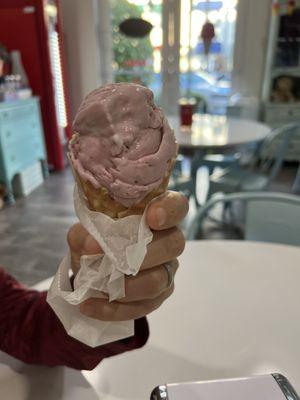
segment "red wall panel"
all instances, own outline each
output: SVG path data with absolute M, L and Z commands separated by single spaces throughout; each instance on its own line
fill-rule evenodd
M 47 18 L 44 12 L 45 0 L 0 0 L 0 41 L 10 50 L 18 49 L 21 53 L 24 66 L 29 79 L 30 84 L 34 94 L 40 97 L 43 123 L 49 163 L 56 171 L 64 168 L 63 148 L 59 134 L 59 128 L 56 114 L 54 90 L 49 51 Z M 70 132 L 69 126 L 66 130 L 66 135 L 69 136 Z

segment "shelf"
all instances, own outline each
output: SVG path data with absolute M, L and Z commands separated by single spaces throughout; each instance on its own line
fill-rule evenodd
M 288 43 L 289 44 L 294 42 L 295 41 L 299 43 L 300 41 L 300 37 L 293 38 L 293 41 L 287 39 L 283 37 L 279 37 L 277 40 L 278 43 L 282 43 L 284 44 Z
M 289 109 L 295 109 L 299 110 L 300 108 L 300 99 L 299 101 L 291 102 L 274 102 L 268 101 L 264 102 L 264 106 L 276 109 L 275 108 L 280 110 L 280 109 L 284 112 Z
M 294 74 L 298 74 L 300 77 L 300 66 L 296 67 L 273 67 L 272 69 L 272 73 L 273 77 L 275 75 Z

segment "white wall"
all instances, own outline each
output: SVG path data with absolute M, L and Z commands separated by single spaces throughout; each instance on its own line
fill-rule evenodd
M 162 17 L 163 31 L 162 65 L 162 77 L 163 81 L 162 96 L 162 107 L 167 115 L 177 115 L 178 111 L 179 85 L 179 62 L 180 40 L 180 5 L 180 0 L 164 0 L 164 4 Z
M 95 4 L 96 12 L 95 10 L 96 22 L 96 32 L 97 38 L 99 45 L 99 57 L 101 76 L 101 84 L 111 83 L 113 80 L 112 61 L 113 63 L 113 51 L 112 32 L 111 15 L 110 0 L 95 0 Z
M 97 40 L 97 33 L 95 21 L 95 4 L 94 0 L 62 0 L 62 18 L 66 52 L 66 56 L 68 79 L 68 83 L 71 101 L 71 117 L 73 118 L 82 100 L 86 94 L 97 87 L 101 82 L 101 77 L 99 57 L 99 46 Z
M 264 78 L 265 61 L 268 39 L 269 25 L 271 14 L 271 10 L 272 0 L 239 0 L 238 11 L 238 17 L 236 27 L 236 41 L 234 57 L 233 88 L 234 92 L 239 92 L 246 96 L 261 98 L 262 83 Z

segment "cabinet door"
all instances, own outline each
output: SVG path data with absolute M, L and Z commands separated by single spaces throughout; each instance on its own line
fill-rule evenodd
M 38 150 L 37 155 L 38 153 L 38 159 L 46 160 L 46 150 L 44 138 L 43 129 L 41 118 L 39 103 L 35 101 L 34 105 L 35 111 L 33 118 L 32 125 L 33 123 L 33 129 L 34 147 Z
M 14 145 L 18 146 L 24 141 L 36 134 L 36 132 L 39 132 L 39 126 L 36 114 L 36 110 L 34 104 L 30 104 L 2 111 L 0 114 L 0 121 L 2 128 L 4 145 Z
M 1 123 L 0 125 L 0 181 L 1 183 L 5 183 L 7 179 L 7 174 L 5 166 L 4 154 L 4 150 L 2 136 L 1 127 Z
M 5 167 L 5 173 L 6 177 L 10 180 L 16 173 L 20 172 L 21 169 L 24 162 L 24 159 L 20 153 L 19 149 L 12 146 L 10 147 L 6 147 L 4 148 L 2 153 L 3 159 L 3 163 Z
M 285 106 L 281 107 L 267 107 L 265 111 L 265 121 L 268 123 L 275 123 L 283 125 L 283 124 L 293 122 L 300 122 L 300 107 L 296 107 L 294 106 L 288 107 Z
M 4 43 L 9 50 L 18 49 L 20 50 L 24 67 L 27 73 L 30 85 L 34 93 L 38 95 L 41 99 L 41 106 L 43 118 L 43 123 L 49 147 L 48 152 L 49 163 L 53 165 L 56 169 L 64 169 L 64 163 L 63 150 L 59 134 L 59 128 L 57 120 L 53 76 L 51 68 L 51 64 L 48 38 L 50 25 L 45 10 L 46 0 L 0 0 L 0 41 Z
M 9 109 L 0 111 L 1 140 L 3 152 L 3 160 L 8 176 L 12 177 L 16 173 L 20 171 L 38 160 L 45 160 L 45 152 L 40 119 L 38 103 L 33 101 L 31 103 L 9 108 Z

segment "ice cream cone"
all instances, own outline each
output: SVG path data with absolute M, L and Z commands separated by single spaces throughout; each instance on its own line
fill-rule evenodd
M 177 153 L 177 146 L 175 137 L 162 110 L 155 105 L 152 92 L 147 88 L 140 85 L 125 83 L 116 83 L 101 87 L 88 94 L 80 106 L 73 123 L 73 136 L 69 143 L 69 156 L 76 180 L 84 193 L 90 210 L 100 212 L 117 219 L 132 215 L 141 215 L 152 199 L 160 195 L 166 191 Z
M 77 183 L 83 191 L 86 197 L 90 210 L 103 213 L 115 219 L 117 219 L 132 215 L 142 215 L 148 204 L 155 198 L 166 192 L 175 161 L 175 158 L 169 161 L 169 165 L 165 176 L 160 186 L 152 191 L 140 202 L 130 207 L 126 207 L 113 199 L 109 194 L 108 190 L 104 187 L 96 188 L 88 181 L 84 181 L 74 169 L 73 170 Z

